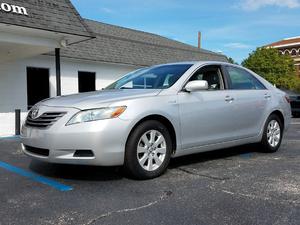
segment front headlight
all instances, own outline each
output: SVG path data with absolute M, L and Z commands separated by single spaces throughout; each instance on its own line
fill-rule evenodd
M 120 107 L 113 107 L 94 109 L 81 111 L 74 115 L 69 121 L 66 125 L 66 126 L 80 123 L 93 121 L 100 120 L 115 118 L 119 116 L 126 110 L 126 106 L 122 106 Z

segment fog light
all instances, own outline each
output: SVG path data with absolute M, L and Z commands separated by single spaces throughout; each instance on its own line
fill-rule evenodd
M 76 150 L 73 156 L 76 157 L 94 157 L 94 153 L 90 150 Z

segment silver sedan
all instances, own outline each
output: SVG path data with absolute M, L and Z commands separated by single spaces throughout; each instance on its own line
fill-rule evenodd
M 56 163 L 113 166 L 123 166 L 132 176 L 138 179 L 147 179 L 157 177 L 165 171 L 171 158 L 196 153 L 252 143 L 259 143 L 262 149 L 267 152 L 276 152 L 280 146 L 284 132 L 290 123 L 291 113 L 289 100 L 285 93 L 279 90 L 258 75 L 240 66 L 219 62 L 185 62 L 181 63 L 164 64 L 138 70 L 128 74 L 101 91 L 52 98 L 39 103 L 32 108 L 22 128 L 21 135 L 24 153 L 33 158 L 48 162 Z

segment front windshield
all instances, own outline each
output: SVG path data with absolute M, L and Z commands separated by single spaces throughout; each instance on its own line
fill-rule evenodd
M 123 77 L 119 80 L 110 85 L 106 89 L 165 89 L 171 87 L 193 64 L 178 64 L 176 65 L 165 65 L 141 69 L 128 74 Z

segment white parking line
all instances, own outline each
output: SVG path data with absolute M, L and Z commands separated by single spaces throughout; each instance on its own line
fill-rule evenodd
M 291 125 L 300 125 L 300 122 L 292 122 Z

